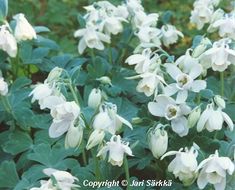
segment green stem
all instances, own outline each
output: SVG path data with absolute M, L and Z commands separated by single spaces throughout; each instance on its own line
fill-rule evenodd
M 86 154 L 84 148 L 82 152 L 82 157 L 84 165 L 86 166 L 87 164 Z
M 109 60 L 110 64 L 113 64 L 112 49 L 112 48 L 109 44 Z
M 220 72 L 220 76 L 221 88 L 221 95 L 223 98 L 224 94 L 224 72 Z
M 69 87 L 75 101 L 78 105 L 80 105 L 79 102 L 78 98 L 74 89 L 71 82 L 69 82 Z
M 93 64 L 95 64 L 95 59 L 94 50 L 92 48 L 90 52 L 91 52 L 91 59 Z
M 125 155 L 124 157 L 124 168 L 127 182 L 128 182 L 127 190 L 131 190 L 131 187 L 129 186 L 130 184 L 130 177 L 129 170 L 128 161 Z

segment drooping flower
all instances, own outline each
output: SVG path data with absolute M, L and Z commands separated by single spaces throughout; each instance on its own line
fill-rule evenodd
M 123 124 L 124 124 L 130 128 L 131 130 L 132 128 L 132 127 L 131 123 L 119 115 L 117 113 L 117 107 L 116 105 L 111 103 L 106 102 L 100 106 L 100 110 L 98 114 L 95 117 L 92 125 L 94 129 L 88 140 L 87 147 L 85 148 L 89 149 L 101 143 L 104 137 L 106 131 L 114 135 L 116 132 L 120 130 Z
M 207 184 L 209 183 L 213 185 L 214 185 L 215 190 L 225 190 L 226 186 L 226 173 L 229 173 L 227 174 L 232 175 L 234 171 L 234 163 L 227 157 L 219 157 L 218 151 L 216 150 L 215 154 L 211 155 L 210 156 L 210 157 L 202 161 L 199 165 L 197 169 L 198 172 L 201 168 L 201 170 L 199 173 L 197 182 L 199 189 L 204 189 Z
M 161 40 L 160 42 L 161 34 L 161 30 L 157 28 L 146 26 L 140 28 L 137 34 L 136 34 L 139 39 L 141 44 L 152 44 L 156 47 L 162 46 L 161 45 Z
M 184 71 L 184 72 L 179 69 L 175 64 L 171 64 L 169 63 L 165 64 L 166 70 L 169 75 L 177 82 L 166 86 L 164 90 L 164 94 L 168 96 L 171 96 L 177 93 L 176 102 L 181 103 L 185 102 L 188 96 L 188 91 L 196 92 L 197 93 L 206 88 L 206 82 L 203 80 L 194 80 L 202 74 L 203 69 L 201 65 L 197 63 L 193 62 L 192 63 L 188 62 L 188 64 L 181 65 L 181 66 Z
M 96 88 L 95 88 L 93 89 L 92 89 L 88 97 L 88 106 L 95 109 L 98 108 L 101 103 L 102 99 L 102 93 L 100 89 Z
M 65 148 L 74 148 L 79 147 L 82 141 L 83 135 L 83 131 L 85 127 L 85 126 L 84 122 L 82 118 L 79 118 L 78 124 L 75 125 L 71 125 L 69 128 L 65 138 Z
M 13 17 L 16 21 L 16 25 L 14 33 L 15 37 L 17 41 L 22 41 L 36 39 L 37 37 L 36 33 L 34 29 L 27 20 L 24 15 L 25 14 L 20 13 L 18 14 Z
M 166 131 L 161 127 L 164 127 L 160 124 L 158 124 L 155 128 L 151 128 L 148 133 L 148 142 L 150 150 L 151 150 L 154 157 L 157 158 L 161 157 L 166 151 L 168 147 L 168 136 L 167 131 Z
M 230 15 L 226 15 L 221 18 L 217 20 L 211 24 L 209 32 L 212 31 L 218 30 L 219 31 L 219 35 L 222 37 L 227 37 L 232 39 L 235 40 L 235 15 L 234 13 Z
M 153 67 L 156 67 L 158 61 L 159 62 L 160 60 L 159 55 L 151 51 L 151 49 L 147 48 L 148 49 L 144 49 L 141 54 L 135 54 L 128 57 L 125 62 L 129 64 L 130 65 L 135 65 L 135 71 L 139 74 L 147 72 L 156 69 Z
M 17 53 L 17 43 L 15 37 L 10 33 L 8 29 L 9 27 L 5 25 L 1 25 L 3 26 L 0 26 L 0 49 L 1 49 L 6 52 L 7 52 L 7 54 L 11 57 L 16 57 Z
M 176 43 L 179 37 L 179 36 L 183 38 L 184 36 L 182 32 L 178 31 L 175 27 L 176 26 L 171 25 L 167 24 L 169 25 L 163 25 L 161 29 L 162 33 L 162 40 L 164 45 L 168 47 L 170 45 Z
M 80 107 L 73 101 L 71 102 L 67 102 L 60 104 L 56 106 L 51 109 L 51 115 L 53 118 L 53 122 L 51 125 L 49 129 L 49 135 L 51 138 L 55 138 L 59 137 L 69 130 L 70 127 L 73 126 L 75 121 L 78 117 L 80 113 Z
M 101 156 L 105 157 L 108 151 L 109 153 L 109 157 L 108 162 L 109 162 L 114 166 L 119 166 L 119 167 L 123 164 L 124 154 L 126 154 L 130 156 L 133 156 L 132 151 L 129 146 L 129 143 L 127 142 L 122 141 L 120 136 L 113 135 L 110 140 L 111 141 L 107 142 L 105 146 L 98 152 L 97 157 Z
M 207 69 L 211 67 L 212 67 L 212 70 L 222 72 L 227 69 L 230 64 L 235 64 L 235 50 L 231 49 L 229 46 L 230 40 L 226 39 L 223 39 L 216 42 L 214 42 L 212 48 L 209 49 L 203 53 L 200 57 L 200 63 Z
M 176 178 L 179 178 L 180 182 L 181 180 L 185 186 L 188 186 L 192 184 L 196 178 L 197 176 L 197 171 L 198 164 L 197 160 L 198 152 L 194 147 L 191 147 L 189 151 L 188 148 L 185 148 L 183 153 L 183 148 L 182 148 L 178 151 L 170 151 L 165 154 L 161 157 L 161 160 L 168 156 L 176 155 L 176 156 L 171 162 L 168 166 L 168 171 L 173 173 Z
M 7 82 L 5 82 L 3 77 L 0 77 L 0 93 L 2 96 L 6 96 L 8 92 L 8 86 Z
M 223 112 L 221 107 L 216 108 L 214 104 L 213 103 L 208 105 L 207 106 L 207 107 L 203 112 L 200 117 L 197 124 L 197 131 L 200 132 L 204 129 L 206 129 L 210 132 L 217 130 L 221 130 L 223 126 L 223 124 L 225 121 L 232 132 L 234 125 L 230 117 L 224 112 Z
M 104 45 L 103 42 L 110 43 L 110 36 L 106 34 L 100 32 L 95 28 L 97 27 L 92 26 L 88 26 L 85 28 L 77 30 L 74 34 L 75 37 L 81 37 L 81 38 L 78 45 L 78 50 L 81 55 L 87 47 L 92 49 L 94 48 L 99 50 L 103 50 L 104 49 Z
M 177 104 L 175 100 L 170 97 L 164 95 L 160 95 L 156 97 L 154 102 L 149 102 L 148 105 L 148 109 L 151 114 L 155 116 L 161 117 L 165 117 L 167 120 L 171 121 L 171 126 L 173 131 L 177 133 L 180 137 L 186 136 L 188 133 L 189 129 L 187 125 L 188 122 L 185 116 L 189 114 L 191 112 L 191 108 L 184 103 L 180 104 Z
M 48 181 L 42 180 L 40 181 L 41 185 L 41 187 L 34 187 L 29 190 L 57 190 L 61 189 L 66 190 L 72 190 L 72 189 L 80 187 L 80 186 L 74 183 L 79 179 L 73 176 L 69 173 L 65 171 L 62 171 L 51 168 L 46 168 L 48 169 L 44 169 L 43 172 L 50 177 L 52 177 L 53 175 L 54 180 L 52 179 L 46 180 Z

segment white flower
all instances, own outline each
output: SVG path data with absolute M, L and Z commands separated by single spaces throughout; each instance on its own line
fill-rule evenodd
M 234 40 L 235 40 L 235 16 L 234 14 L 230 15 L 232 16 L 226 15 L 223 17 L 219 19 L 212 24 L 211 25 L 212 30 L 211 28 L 212 32 L 213 31 L 217 29 L 219 30 L 219 35 L 222 37 L 228 37 Z
M 139 11 L 143 12 L 144 10 L 143 6 L 141 4 L 141 0 L 126 0 L 125 3 L 126 1 L 126 5 L 128 9 L 132 14 L 136 12 L 141 12 Z
M 88 97 L 88 106 L 95 109 L 98 108 L 101 103 L 102 99 L 102 93 L 100 89 L 96 88 L 95 88 L 93 89 L 92 89 Z
M 195 107 L 189 115 L 188 120 L 188 127 L 191 128 L 195 126 L 199 119 L 201 114 L 201 108 L 202 107 L 198 106 L 196 107 Z
M 121 17 L 125 19 L 127 19 L 129 15 L 128 9 L 127 9 L 126 5 L 118 5 L 114 11 L 114 16 Z
M 135 71 L 139 74 L 147 72 L 151 69 L 152 69 L 151 65 L 155 66 L 158 61 L 160 60 L 159 56 L 151 51 L 151 49 L 147 48 L 142 51 L 142 54 L 135 54 L 128 57 L 125 62 L 129 64 L 130 65 L 135 65 Z
M 47 168 L 43 170 L 43 174 L 44 172 L 47 176 L 52 177 L 53 175 L 54 180 L 50 179 L 46 181 L 45 180 L 41 180 L 40 183 L 41 183 L 41 187 L 37 188 L 32 188 L 29 190 L 59 190 L 57 189 L 66 190 L 71 190 L 75 188 L 80 187 L 79 185 L 73 183 L 75 183 L 79 179 L 75 177 L 70 174 L 69 172 L 57 170 L 52 168 Z
M 161 157 L 161 160 L 167 156 L 176 155 L 176 156 L 171 162 L 168 166 L 168 171 L 173 173 L 176 178 L 180 178 L 178 179 L 183 182 L 186 186 L 190 185 L 193 183 L 197 176 L 197 170 L 196 172 L 198 165 L 197 161 L 198 151 L 193 147 L 191 147 L 189 151 L 186 147 L 185 150 L 185 152 L 181 152 L 183 151 L 183 148 L 182 148 L 178 151 L 172 151 L 168 152 Z
M 198 30 L 201 30 L 203 28 L 204 24 L 209 23 L 211 20 L 213 13 L 213 8 L 212 6 L 208 6 L 203 2 L 199 2 L 198 4 L 198 2 L 194 4 L 194 9 L 195 10 L 191 11 L 191 15 L 190 19 L 191 23 L 192 23 L 196 24 Z
M 83 119 L 82 121 L 82 117 L 81 119 L 80 117 L 78 122 L 79 122 L 76 126 L 72 125 L 69 128 L 65 138 L 65 148 L 74 148 L 79 147 L 82 141 L 83 136 L 83 132 L 85 125 Z
M 205 128 L 210 132 L 217 130 L 221 130 L 223 126 L 223 124 L 225 121 L 232 132 L 234 125 L 231 119 L 226 113 L 222 111 L 220 107 L 219 107 L 216 109 L 213 103 L 208 105 L 207 106 L 207 107 L 201 115 L 201 116 L 197 124 L 197 131 L 200 132 Z
M 50 127 L 49 130 L 49 136 L 52 138 L 56 138 L 62 135 L 72 126 L 79 115 L 80 113 L 80 107 L 73 101 L 71 102 L 66 102 L 58 105 L 52 108 L 51 113 L 52 118 L 53 116 L 53 122 Z
M 35 30 L 33 28 L 27 20 L 24 15 L 25 14 L 19 13 L 21 14 L 18 14 L 13 17 L 16 21 L 16 25 L 14 33 L 15 37 L 17 41 L 22 41 L 36 39 L 37 37 Z
M 7 95 L 8 91 L 8 85 L 4 80 L 4 78 L 0 77 L 0 94 L 3 96 Z
M 156 95 L 158 94 L 158 87 L 159 87 L 163 88 L 163 84 L 165 84 L 165 82 L 162 76 L 161 76 L 155 72 L 152 73 L 148 72 L 149 73 L 144 73 L 139 76 L 143 79 L 141 80 L 140 80 L 136 88 L 136 89 L 138 92 L 142 92 L 147 96 Z
M 125 19 L 120 17 L 116 17 L 112 16 L 113 17 L 107 17 L 103 22 L 103 29 L 106 34 L 111 35 L 109 34 L 117 35 L 117 34 L 122 32 L 123 31 L 123 27 L 122 22 L 129 22 Z
M 42 84 L 37 84 L 35 88 L 33 90 L 29 95 L 29 96 L 33 96 L 31 101 L 32 103 L 37 100 L 40 106 L 40 110 L 41 108 L 42 110 L 46 108 L 52 109 L 55 106 L 65 102 L 65 99 L 63 95 L 59 93 L 56 89 L 50 86 L 48 82 L 47 84 L 46 82 Z
M 156 28 L 145 26 L 140 28 L 138 33 L 136 34 L 140 40 L 141 43 L 144 44 L 148 44 L 150 43 L 155 44 L 155 47 L 159 47 L 161 44 L 160 37 L 161 39 L 161 30 Z
M 167 120 L 171 121 L 171 126 L 173 131 L 177 133 L 180 137 L 186 136 L 188 133 L 189 129 L 187 125 L 187 120 L 184 115 L 188 115 L 191 111 L 190 107 L 189 107 L 185 104 L 177 104 L 174 99 L 173 99 L 170 97 L 162 95 L 160 95 L 155 98 L 155 102 L 149 102 L 148 105 L 148 109 L 151 114 L 155 116 L 161 117 L 165 117 Z
M 161 157 L 166 151 L 168 147 L 168 136 L 167 132 L 163 129 L 161 124 L 160 124 L 155 127 L 156 128 L 151 128 L 148 134 L 148 142 L 150 149 L 151 150 L 154 157 L 157 158 Z
M 161 29 L 162 33 L 162 40 L 164 45 L 168 47 L 168 46 L 177 42 L 178 38 L 178 36 L 182 37 L 183 38 L 184 36 L 182 32 L 178 31 L 175 27 L 176 26 L 168 25 L 163 25 Z
M 87 143 L 86 148 L 88 150 L 96 146 L 102 142 L 105 136 L 105 134 L 104 130 L 99 129 L 95 129 L 91 134 L 89 138 Z
M 221 40 L 213 43 L 213 47 L 203 53 L 200 57 L 200 63 L 207 69 L 211 67 L 212 67 L 212 70 L 222 72 L 227 69 L 227 67 L 231 64 L 235 64 L 235 50 L 229 48 L 229 42 L 227 39 L 223 39 Z
M 232 175 L 234 171 L 234 163 L 227 157 L 219 157 L 218 152 L 217 150 L 214 155 L 210 155 L 210 157 L 202 161 L 199 165 L 197 169 L 198 172 L 201 168 L 202 169 L 199 174 L 197 182 L 199 189 L 204 189 L 207 184 L 209 183 L 214 185 L 215 190 L 225 190 L 226 186 L 226 173 L 229 173 L 227 174 Z
M 89 149 L 101 143 L 105 135 L 105 132 L 108 132 L 114 135 L 116 132 L 120 130 L 123 124 L 124 124 L 130 128 L 131 130 L 132 128 L 132 127 L 131 123 L 119 115 L 117 113 L 117 106 L 114 104 L 106 102 L 100 106 L 100 111 L 95 117 L 92 125 L 94 129 L 94 130 L 90 136 L 87 145 L 87 149 Z
M 109 153 L 109 157 L 108 162 L 115 166 L 119 166 L 120 167 L 123 163 L 124 155 L 125 153 L 130 156 L 133 156 L 132 151 L 129 146 L 129 143 L 121 141 L 121 137 L 119 136 L 113 135 L 110 140 L 110 142 L 107 142 L 105 146 L 98 152 L 97 157 L 102 155 L 104 158 L 108 151 Z
M 204 53 L 207 48 L 211 46 L 212 46 L 212 45 L 211 41 L 207 38 L 203 38 L 198 45 L 199 46 L 196 46 L 192 53 L 192 57 L 197 58 L 203 53 Z
M 0 49 L 1 49 L 6 52 L 7 52 L 7 54 L 11 57 L 16 57 L 17 53 L 17 43 L 15 38 L 8 30 L 8 26 L 4 25 L 3 25 L 1 26 L 0 27 Z
M 157 24 L 157 23 L 159 16 L 157 13 L 146 14 L 146 13 L 142 11 L 137 11 L 139 12 L 135 12 L 133 19 L 133 23 L 135 28 L 151 27 L 155 27 Z
M 167 72 L 176 82 L 169 85 L 164 88 L 164 94 L 168 96 L 171 96 L 177 93 L 176 102 L 181 103 L 185 102 L 188 96 L 188 91 L 196 92 L 197 93 L 206 88 L 206 82 L 203 80 L 194 80 L 202 74 L 203 69 L 201 65 L 197 63 L 193 62 L 192 63 L 191 65 L 189 61 L 188 64 L 182 65 L 180 65 L 184 67 L 182 69 L 186 72 L 182 72 L 175 64 L 169 64 L 171 63 L 164 64 Z
M 86 28 L 77 30 L 74 34 L 75 37 L 81 37 L 81 38 L 78 45 L 78 50 L 81 55 L 87 47 L 92 48 L 92 49 L 95 48 L 99 50 L 104 50 L 104 45 L 102 42 L 110 43 L 110 38 L 109 36 L 98 31 L 97 30 L 94 26 L 87 26 Z

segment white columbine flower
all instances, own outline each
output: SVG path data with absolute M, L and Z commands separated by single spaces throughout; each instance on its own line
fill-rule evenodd
M 79 180 L 77 178 L 73 176 L 69 173 L 65 171 L 62 171 L 51 168 L 46 168 L 48 169 L 44 169 L 43 172 L 50 177 L 54 176 L 53 177 L 55 180 L 50 179 L 46 181 L 45 180 L 41 180 L 40 183 L 41 183 L 41 187 L 36 187 L 29 189 L 32 190 L 55 190 L 59 189 L 64 190 L 71 190 L 75 188 L 80 187 L 79 185 L 75 184 L 74 183 Z M 55 185 L 54 183 L 55 181 Z
M 0 27 L 0 49 L 1 49 L 6 52 L 7 52 L 7 54 L 11 57 L 16 57 L 17 53 L 17 43 L 15 37 L 9 32 L 8 27 L 9 26 L 3 25 L 1 26 Z
M 170 96 L 175 95 L 173 94 L 177 93 L 176 102 L 181 103 L 185 102 L 188 96 L 188 91 L 196 92 L 197 93 L 206 88 L 206 82 L 203 80 L 194 80 L 202 74 L 203 69 L 201 65 L 197 63 L 190 64 L 190 62 L 182 68 L 186 72 L 182 72 L 175 64 L 171 64 L 169 63 L 165 64 L 166 70 L 169 74 L 176 82 L 169 85 L 165 87 L 164 92 L 165 95 Z
M 198 30 L 201 30 L 205 24 L 210 22 L 213 14 L 213 6 L 206 5 L 205 2 L 201 1 L 196 1 L 194 4 L 194 9 L 195 10 L 191 11 L 191 15 L 190 19 L 191 23 L 197 24 L 196 25 Z
M 106 131 L 114 135 L 116 132 L 120 130 L 123 124 L 124 124 L 130 128 L 131 130 L 132 128 L 132 127 L 131 123 L 119 115 L 117 113 L 117 107 L 115 104 L 109 103 L 107 103 L 107 102 L 100 106 L 100 111 L 95 117 L 92 125 L 93 125 L 94 130 L 90 136 L 88 140 L 87 147 L 85 148 L 89 149 L 101 143 L 104 137 Z
M 235 64 L 235 50 L 234 50 L 229 47 L 229 43 L 230 41 L 226 39 L 223 39 L 216 42 L 214 42 L 212 48 L 211 48 L 203 53 L 200 57 L 200 63 L 207 69 L 211 67 L 212 67 L 212 70 L 222 72 L 227 69 L 227 67 L 231 64 Z
M 152 49 L 146 48 L 148 49 L 144 49 L 141 54 L 135 54 L 128 57 L 125 62 L 129 64 L 130 65 L 135 65 L 135 71 L 139 74 L 147 72 L 151 69 L 152 69 L 151 65 L 156 65 L 157 61 L 158 63 L 160 59 L 158 55 L 158 54 L 153 53 L 151 50 Z
M 69 128 L 65 138 L 65 148 L 75 148 L 79 147 L 82 141 L 83 135 L 83 131 L 85 127 L 85 124 L 83 120 L 81 119 L 83 118 L 79 118 L 79 120 L 77 124 L 75 125 L 71 125 Z
M 71 102 L 67 102 L 60 104 L 56 106 L 51 109 L 51 115 L 53 118 L 53 122 L 50 127 L 49 130 L 49 135 L 51 138 L 55 138 L 59 137 L 65 133 L 67 131 L 68 131 L 71 126 L 74 125 L 75 120 L 77 119 L 80 113 L 80 107 L 73 101 Z
M 207 184 L 209 183 L 214 185 L 215 190 L 225 190 L 226 186 L 226 173 L 229 173 L 227 174 L 232 175 L 234 171 L 234 163 L 227 157 L 219 157 L 218 152 L 217 150 L 215 153 L 216 154 L 210 155 L 210 157 L 202 161 L 199 165 L 197 169 L 198 172 L 201 169 L 200 173 L 199 173 L 197 182 L 199 189 L 204 189 Z
M 128 22 L 127 20 L 121 17 L 110 16 L 112 17 L 108 17 L 104 20 L 102 26 L 103 24 L 103 29 L 106 34 L 109 35 L 111 34 L 116 35 L 119 33 L 121 33 L 123 31 L 123 27 L 122 22 Z
M 234 125 L 230 117 L 224 112 L 223 112 L 221 107 L 215 108 L 215 106 L 212 102 L 212 104 L 207 105 L 207 107 L 203 112 L 200 117 L 197 124 L 197 131 L 200 132 L 204 129 L 206 129 L 210 132 L 217 130 L 221 130 L 223 126 L 223 124 L 225 121 L 232 132 Z
M 197 160 L 198 152 L 194 147 L 191 147 L 189 151 L 186 147 L 184 153 L 182 148 L 178 151 L 170 151 L 165 154 L 161 157 L 161 160 L 165 158 L 167 156 L 176 155 L 176 156 L 171 162 L 168 166 L 168 171 L 173 173 L 176 178 L 180 178 L 178 179 L 183 182 L 185 186 L 188 186 L 192 184 L 196 178 L 197 176 L 197 171 L 198 164 Z
M 110 142 L 107 142 L 105 146 L 98 152 L 97 157 L 101 156 L 105 157 L 108 151 L 109 153 L 109 157 L 108 162 L 109 162 L 114 166 L 118 166 L 120 167 L 123 163 L 124 155 L 125 153 L 130 156 L 133 156 L 132 151 L 129 146 L 129 143 L 127 142 L 122 141 L 120 136 L 113 135 L 110 140 Z
M 15 37 L 17 41 L 22 41 L 36 39 L 37 37 L 35 30 L 33 28 L 22 13 L 20 13 L 18 14 L 13 17 L 16 21 L 16 25 L 14 33 Z
M 175 100 L 170 97 L 162 95 L 160 95 L 156 97 L 154 102 L 149 102 L 148 105 L 148 109 L 151 114 L 155 116 L 161 117 L 165 117 L 167 120 L 171 121 L 171 126 L 173 131 L 177 133 L 180 137 L 186 136 L 188 133 L 189 129 L 187 125 L 188 122 L 185 116 L 189 114 L 191 112 L 191 108 L 186 105 L 185 103 L 179 104 L 176 103 Z
M 101 103 L 102 99 L 102 93 L 100 89 L 96 88 L 95 88 L 93 89 L 92 89 L 88 97 L 88 106 L 95 109 L 98 108 Z
M 218 29 L 219 31 L 219 35 L 222 37 L 227 37 L 232 39 L 235 40 L 235 15 L 234 13 L 231 15 L 226 15 L 223 17 L 217 20 L 213 23 L 211 25 L 212 31 Z
M 138 28 L 147 27 L 154 27 L 158 24 L 157 23 L 159 16 L 157 13 L 146 14 L 146 13 L 142 11 L 137 11 L 139 12 L 135 12 L 134 16 L 132 20 L 133 20 L 134 27 L 138 29 Z
M 182 32 L 178 31 L 175 27 L 176 26 L 170 25 L 163 25 L 161 29 L 162 33 L 162 38 L 163 44 L 167 47 L 172 44 L 176 43 L 178 39 L 179 36 L 183 38 L 184 36 Z
M 164 130 L 162 125 L 160 124 L 158 124 L 155 128 L 151 128 L 148 133 L 148 142 L 150 150 L 151 150 L 154 157 L 157 158 L 161 157 L 166 151 L 168 147 L 168 136 L 167 131 Z
M 6 96 L 8 92 L 8 85 L 4 80 L 4 78 L 0 77 L 0 93 L 2 96 Z
M 110 43 L 110 36 L 106 34 L 102 33 L 98 31 L 97 30 L 94 26 L 87 26 L 86 28 L 77 30 L 74 34 L 75 37 L 81 37 L 81 38 L 78 45 L 78 50 L 80 54 L 82 54 L 86 48 L 86 47 L 94 49 L 93 48 L 100 50 L 104 50 L 104 46 L 103 42 Z

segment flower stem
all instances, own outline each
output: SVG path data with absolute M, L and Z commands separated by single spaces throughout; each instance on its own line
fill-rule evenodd
M 70 90 L 76 103 L 79 105 L 80 105 L 79 102 L 78 98 L 73 87 L 71 82 L 70 81 L 69 86 Z
M 127 182 L 128 182 L 127 190 L 131 190 L 131 187 L 129 186 L 130 184 L 130 177 L 129 170 L 128 161 L 125 155 L 124 157 L 124 168 Z
M 82 156 L 83 162 L 85 166 L 87 165 L 86 154 L 85 155 L 85 150 L 82 151 Z
M 110 64 L 113 64 L 112 49 L 112 48 L 109 44 L 109 60 Z
M 224 72 L 220 72 L 220 76 L 221 88 L 221 95 L 223 98 L 224 94 Z
M 93 150 L 92 152 L 94 163 L 94 168 L 95 166 L 94 170 L 95 169 L 96 180 L 99 181 L 101 180 L 101 172 L 100 171 L 98 158 L 97 158 L 95 153 Z

